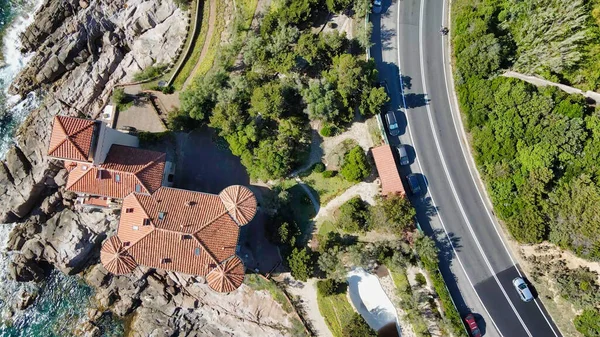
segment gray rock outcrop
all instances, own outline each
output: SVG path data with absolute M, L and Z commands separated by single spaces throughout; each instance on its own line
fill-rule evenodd
M 62 167 L 62 163 L 46 158 L 53 115 L 62 114 L 92 117 L 99 113 L 109 100 L 113 88 L 117 83 L 130 81 L 135 73 L 149 66 L 159 63 L 167 64 L 172 63 L 185 38 L 187 15 L 171 1 L 143 0 L 105 0 L 89 2 L 85 7 L 77 0 L 47 0 L 37 13 L 33 24 L 22 34 L 23 50 L 36 53 L 11 86 L 10 91 L 24 96 L 33 90 L 42 89 L 46 96 L 40 108 L 32 112 L 18 132 L 15 145 L 0 164 L 0 223 L 12 222 L 28 215 L 44 197 L 55 192 L 60 178 L 53 180 Z

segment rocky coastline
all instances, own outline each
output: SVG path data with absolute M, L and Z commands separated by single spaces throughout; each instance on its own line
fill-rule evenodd
M 12 93 L 24 95 L 32 91 L 39 91 L 44 97 L 41 107 L 31 113 L 16 135 L 15 144 L 0 164 L 0 222 L 16 222 L 9 236 L 7 250 L 11 252 L 9 271 L 11 277 L 22 282 L 42 281 L 50 269 L 57 269 L 66 274 L 80 274 L 95 291 L 99 307 L 121 317 L 129 317 L 128 336 L 285 336 L 292 323 L 288 314 L 266 293 L 243 286 L 232 294 L 225 295 L 212 292 L 201 278 L 169 272 L 140 268 L 130 275 L 116 276 L 109 274 L 99 262 L 100 244 L 116 230 L 119 214 L 115 211 L 78 211 L 73 207 L 75 194 L 65 191 L 66 171 L 60 162 L 47 159 L 46 155 L 52 119 L 57 114 L 91 117 L 97 115 L 109 100 L 113 87 L 118 83 L 130 81 L 134 73 L 155 63 L 171 63 L 185 38 L 187 14 L 169 0 L 46 0 L 36 14 L 36 19 L 22 36 L 24 52 L 35 52 L 34 56 L 10 87 Z M 90 319 L 81 330 L 81 336 L 99 336 L 101 332 L 94 322 L 103 314 L 99 311 L 87 314 Z M 16 310 L 24 308 L 34 300 L 28 297 L 16 305 Z

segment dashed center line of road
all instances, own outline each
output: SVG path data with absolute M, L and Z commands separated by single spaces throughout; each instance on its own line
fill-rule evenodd
M 468 274 L 458 254 L 445 225 L 442 218 L 442 214 L 438 213 L 438 217 L 449 243 L 452 248 L 454 255 L 468 282 L 491 321 L 498 333 L 502 336 L 502 333 L 493 319 L 487 308 L 484 304 Z M 402 78 L 400 54 L 400 34 L 397 34 L 397 59 L 400 82 L 400 91 L 405 111 L 408 112 L 404 91 L 404 84 Z M 416 145 L 410 127 L 410 121 L 406 112 L 408 133 L 416 153 L 418 153 Z M 428 192 L 429 196 L 435 209 L 439 209 L 432 194 L 429 190 Z M 419 167 L 420 172 L 424 174 L 425 172 L 417 155 L 415 161 Z M 398 5 L 397 12 L 397 25 L 400 25 L 400 5 Z M 395 28 L 399 31 L 398 27 Z

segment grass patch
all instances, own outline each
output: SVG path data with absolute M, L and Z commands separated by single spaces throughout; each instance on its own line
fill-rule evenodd
M 313 189 L 318 195 L 319 202 L 323 206 L 336 197 L 355 184 L 354 182 L 350 182 L 346 180 L 339 174 L 329 178 L 325 178 L 322 173 L 312 172 L 306 176 L 302 177 L 303 182 Z M 289 179 L 295 183 L 295 180 Z
M 299 185 L 295 185 L 287 190 L 290 194 L 290 200 L 293 217 L 300 229 L 302 237 L 305 238 L 309 234 L 312 220 L 316 214 L 314 207 L 303 188 Z
M 271 295 L 273 299 L 281 305 L 285 312 L 290 313 L 294 310 L 287 300 L 286 296 L 283 292 L 274 282 L 265 280 L 265 279 L 255 274 L 246 274 L 245 278 L 244 283 L 253 289 L 257 291 L 264 290 L 268 291 Z
M 163 64 L 158 64 L 147 67 L 139 72 L 135 73 L 133 76 L 133 80 L 137 82 L 142 81 L 148 80 L 156 77 L 162 74 L 163 72 L 167 67 L 167 65 Z
M 322 237 L 324 237 L 330 232 L 339 232 L 333 220 L 331 219 L 327 219 L 318 224 L 318 235 Z
M 404 269 L 398 269 L 394 268 L 394 269 L 388 267 L 391 276 L 396 287 L 399 291 L 406 292 L 409 288 L 410 290 L 410 284 L 407 277 L 406 272 Z
M 190 75 L 193 79 L 199 76 L 204 76 L 212 67 L 214 63 L 217 52 L 221 42 L 221 36 L 225 26 L 224 11 L 225 13 L 225 4 L 217 5 L 216 12 L 215 25 L 213 33 L 210 37 L 205 37 L 210 39 L 210 44 L 204 57 L 200 64 L 195 73 L 191 73 Z
M 343 337 L 342 332 L 343 326 L 350 321 L 354 313 L 354 311 L 347 299 L 346 293 L 338 294 L 327 296 L 323 296 L 317 293 L 317 299 L 319 310 L 334 337 Z
M 374 146 L 378 146 L 383 144 L 383 142 L 380 128 L 379 127 L 378 122 L 376 117 L 372 117 L 366 121 L 369 134 L 374 145 Z
M 202 21 L 199 33 L 196 37 L 191 43 L 193 43 L 193 50 L 190 56 L 176 77 L 173 83 L 174 88 L 178 91 L 182 89 L 183 85 L 187 79 L 191 74 L 195 66 L 198 61 L 206 39 L 208 31 L 208 26 L 210 11 L 210 2 L 205 0 L 196 0 L 199 1 L 203 1 L 203 6 Z M 192 15 L 196 15 L 194 12 Z

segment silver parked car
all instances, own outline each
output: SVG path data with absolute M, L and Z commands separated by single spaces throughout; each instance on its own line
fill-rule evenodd
M 399 144 L 398 149 L 400 160 L 400 165 L 405 166 L 405 165 L 409 165 L 410 162 L 408 157 L 407 150 L 405 145 L 400 145 Z
M 529 302 L 533 300 L 533 296 L 525 281 L 520 276 L 512 280 L 513 285 L 519 294 L 521 299 L 525 302 Z

